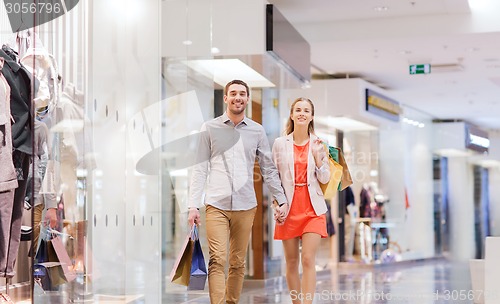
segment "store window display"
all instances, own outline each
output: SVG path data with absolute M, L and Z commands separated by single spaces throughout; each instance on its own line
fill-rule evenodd
M 49 157 L 47 144 L 48 142 L 49 131 L 45 123 L 35 119 L 35 136 L 34 138 L 35 148 L 33 160 L 33 166 L 30 166 L 28 182 L 28 188 L 26 192 L 25 203 L 25 207 L 28 211 L 34 203 L 34 217 L 35 229 L 33 229 L 33 244 L 38 244 L 38 238 L 40 230 L 39 227 L 42 222 L 54 228 L 57 223 L 57 203 L 53 195 L 44 196 L 40 191 L 44 178 Z
M 35 109 L 34 132 L 34 152 L 33 159 L 34 165 L 30 167 L 29 181 L 34 180 L 28 187 L 25 199 L 27 208 L 34 204 L 34 234 L 33 241 L 36 250 L 38 243 L 38 237 L 42 224 L 50 227 L 55 228 L 57 224 L 57 210 L 58 206 L 57 191 L 54 187 L 46 185 L 49 179 L 54 180 L 58 173 L 54 171 L 54 160 L 51 153 L 55 153 L 56 145 L 49 131 L 51 125 L 50 121 L 47 121 L 53 111 L 59 97 L 59 88 L 60 78 L 55 61 L 54 57 L 46 51 L 37 35 L 30 30 L 26 30 L 17 35 L 24 37 L 22 45 L 30 46 L 23 52 L 20 62 L 34 76 L 38 83 L 33 100 L 33 104 Z M 45 179 L 48 167 L 50 171 Z M 30 185 L 34 185 L 32 190 Z
M 34 255 L 39 243 L 37 239 L 42 227 L 51 227 L 56 234 L 70 236 L 66 241 L 76 236 L 76 232 L 68 229 L 79 216 L 74 216 L 63 224 L 66 217 L 63 197 L 68 197 L 67 210 L 74 210 L 76 205 L 77 167 L 71 164 L 78 163 L 76 150 L 83 130 L 84 121 L 83 108 L 74 101 L 79 99 L 83 104 L 83 95 L 70 85 L 62 92 L 63 82 L 54 56 L 47 51 L 36 33 L 31 29 L 15 34 L 4 42 L 0 51 L 0 136 L 1 148 L 0 161 L 1 165 L 0 182 L 1 223 L 0 228 L 0 277 L 14 278 L 14 283 L 25 278 L 29 270 L 29 257 Z M 21 235 L 21 225 L 31 224 L 32 215 L 33 221 L 32 250 L 20 249 Z M 81 140 L 81 147 L 92 148 L 90 141 Z M 72 241 L 67 241 L 66 247 L 73 258 Z M 68 155 L 74 155 L 74 163 Z M 74 214 L 84 214 L 78 210 Z M 64 153 L 70 149 L 73 153 Z M 16 277 L 16 271 L 22 275 Z
M 345 223 L 345 257 L 346 261 L 353 261 L 355 234 L 356 223 L 359 217 L 359 211 L 355 201 L 355 197 L 352 189 L 350 186 L 345 189 L 345 205 L 346 205 L 344 221 Z
M 31 108 L 32 101 L 31 90 L 32 82 L 30 72 L 23 66 L 19 62 L 18 52 L 4 44 L 0 52 L 3 63 L 1 71 L 7 85 L 3 81 L 4 109 L 1 113 L 2 117 L 1 122 L 3 126 L 2 145 L 5 149 L 11 149 L 12 154 L 6 152 L 6 157 L 2 156 L 2 175 L 6 174 L 3 179 L 3 187 L 0 212 L 1 219 L 0 230 L 0 277 L 12 278 L 16 273 L 14 267 L 19 249 L 21 234 L 21 228 L 25 194 L 30 163 L 33 152 L 33 148 L 31 138 L 33 130 L 33 122 Z M 10 111 L 6 110 L 5 102 L 10 102 Z M 13 179 L 14 175 L 17 182 L 17 189 Z M 12 164 L 15 170 L 12 176 Z
M 390 243 L 389 232 L 390 223 L 386 223 L 386 205 L 390 200 L 379 188 L 377 182 L 364 183 L 360 193 L 360 217 L 357 221 L 357 242 L 362 261 L 369 262 L 380 260 L 382 252 L 388 248 Z
M 0 276 L 9 278 L 13 275 L 12 270 L 13 264 L 10 260 L 11 256 L 8 253 L 11 234 L 11 223 L 13 214 L 14 200 L 14 189 L 18 187 L 18 182 L 12 157 L 12 148 L 11 126 L 10 93 L 10 87 L 3 73 L 3 70 L 5 62 L 5 58 L 0 58 L 0 166 L 2 169 L 0 172 Z

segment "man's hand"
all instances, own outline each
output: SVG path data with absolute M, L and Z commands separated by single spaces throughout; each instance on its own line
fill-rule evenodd
M 189 225 L 192 226 L 195 224 L 201 225 L 200 220 L 200 214 L 198 209 L 196 208 L 189 208 L 188 221 Z
M 46 210 L 44 219 L 44 223 L 48 225 L 51 228 L 55 228 L 57 224 L 57 217 L 56 208 L 50 208 Z

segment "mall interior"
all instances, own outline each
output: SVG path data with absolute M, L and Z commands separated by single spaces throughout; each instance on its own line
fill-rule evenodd
M 171 281 L 171 272 L 191 231 L 186 217 L 190 178 L 196 152 L 194 140 L 203 123 L 225 113 L 223 86 L 232 79 L 246 80 L 251 89 L 246 116 L 263 125 L 270 144 L 283 134 L 292 101 L 303 96 L 315 102 L 315 134 L 330 145 L 341 148 L 354 183 L 326 202 L 328 237 L 322 239 L 316 258 L 317 284 L 314 303 L 500 303 L 500 264 L 497 258 L 500 247 L 500 109 L 496 102 L 477 105 L 493 123 L 481 125 L 481 114 L 472 110 L 454 117 L 442 113 L 454 113 L 463 101 L 440 105 L 440 95 L 404 93 L 406 88 L 439 71 L 430 61 L 405 61 L 400 83 L 395 75 L 382 85 L 373 80 L 379 69 L 364 61 L 365 69 L 345 71 L 359 61 L 357 48 L 336 61 L 343 64 L 338 70 L 320 64 L 328 54 L 304 22 L 320 24 L 323 8 L 365 7 L 384 11 L 403 2 L 411 6 L 438 4 L 451 9 L 437 14 L 422 11 L 420 15 L 380 18 L 377 24 L 406 25 L 407 20 L 419 19 L 415 27 L 436 26 L 425 31 L 437 44 L 443 31 L 471 26 L 475 12 L 472 3 L 491 0 L 468 0 L 361 1 L 351 5 L 343 1 L 189 0 L 127 0 L 45 1 L 55 13 L 44 19 L 23 9 L 26 1 L 5 1 L 0 7 L 0 93 L 0 134 L 2 138 L 0 184 L 0 303 L 210 303 L 207 282 L 202 289 L 183 286 Z M 245 280 L 240 303 L 293 303 L 285 278 L 285 262 L 282 242 L 273 239 L 275 224 L 271 207 L 272 197 L 261 177 L 253 179 L 258 204 L 246 260 Z M 369 24 L 360 12 L 357 18 L 333 20 L 332 41 L 357 40 Z M 56 209 L 57 224 L 52 230 L 41 224 L 50 204 Z M 208 266 L 208 248 L 202 207 L 199 240 Z M 42 260 L 38 249 L 52 237 L 52 255 L 56 260 Z M 498 56 L 498 38 L 481 47 Z M 482 77 L 492 82 L 500 76 L 493 68 Z M 357 36 L 342 35 L 346 25 L 359 32 Z M 310 8 L 292 13 L 293 6 L 303 2 Z M 497 17 L 500 7 L 493 5 L 489 12 Z M 491 26 L 489 32 L 500 32 L 498 22 Z M 450 74 L 440 73 L 439 78 L 451 82 Z M 445 93 L 461 87 L 442 86 Z M 261 176 L 257 166 L 254 177 Z

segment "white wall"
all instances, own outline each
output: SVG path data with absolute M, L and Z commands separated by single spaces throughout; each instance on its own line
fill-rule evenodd
M 500 171 L 500 167 L 496 166 L 489 169 L 489 187 L 490 209 L 490 214 L 491 232 L 493 236 L 500 236 Z M 500 131 L 496 130 L 497 131 L 491 131 L 488 133 L 490 140 L 489 158 L 495 160 L 500 161 Z
M 132 119 L 136 113 L 160 100 L 160 7 L 161 1 L 141 1 L 125 0 L 114 6 L 108 1 L 90 1 L 88 13 L 90 19 L 89 46 L 89 82 L 87 107 L 91 115 L 97 168 L 93 172 L 88 212 L 91 248 L 93 254 L 92 285 L 94 294 L 110 292 L 121 294 L 141 294 L 146 303 L 161 303 L 161 285 L 152 282 L 161 282 L 161 196 L 159 175 L 143 175 L 136 172 L 136 162 L 132 154 L 134 144 L 127 135 L 127 125 L 133 125 Z M 137 122 L 135 128 L 141 130 L 144 137 L 158 139 L 160 135 L 160 111 L 155 118 L 148 121 L 149 125 Z
M 473 175 L 472 166 L 468 164 L 466 158 L 457 156 L 448 158 L 449 203 L 450 241 L 450 253 L 452 258 L 465 261 L 475 256 L 474 221 L 473 186 Z
M 434 256 L 434 235 L 433 196 L 432 147 L 432 125 L 429 117 L 414 110 L 406 108 L 404 115 L 410 118 L 424 123 L 426 127 L 420 128 L 404 123 L 398 128 L 380 128 L 380 188 L 389 196 L 390 201 L 387 205 L 387 221 L 395 224 L 395 228 L 390 230 L 390 242 L 397 242 L 401 247 L 404 259 L 426 258 Z M 406 208 L 405 188 L 408 196 L 409 208 Z
M 496 167 L 489 169 L 489 187 L 490 209 L 490 214 L 491 232 L 492 236 L 500 236 L 500 186 L 499 188 L 500 182 L 500 168 Z
M 211 47 L 217 47 L 221 52 L 213 55 L 223 56 L 228 55 L 249 55 L 264 54 L 266 50 L 265 45 L 266 5 L 267 1 L 260 0 L 256 1 L 234 0 L 230 2 L 226 0 L 194 0 L 190 1 L 178 0 L 163 1 L 162 9 L 164 18 L 163 35 L 172 39 L 163 41 L 162 54 L 165 57 L 211 56 Z M 192 41 L 191 45 L 182 44 L 186 40 Z M 228 6 L 238 9 L 230 13 Z

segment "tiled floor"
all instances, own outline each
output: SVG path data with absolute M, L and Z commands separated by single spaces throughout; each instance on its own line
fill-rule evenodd
M 468 263 L 451 262 L 444 260 L 432 260 L 398 264 L 392 266 L 370 267 L 339 266 L 336 270 L 319 272 L 315 297 L 315 303 L 359 303 L 363 304 L 396 303 L 422 304 L 433 303 L 473 303 L 474 294 L 479 295 L 476 291 L 472 290 Z M 291 303 L 291 296 L 299 298 L 297 294 L 290 294 L 282 277 L 267 281 L 265 283 L 255 284 L 247 279 L 240 302 L 242 304 Z M 185 288 L 171 289 L 164 297 L 164 303 L 179 303 L 202 304 L 210 303 L 207 290 L 203 291 L 186 291 Z

